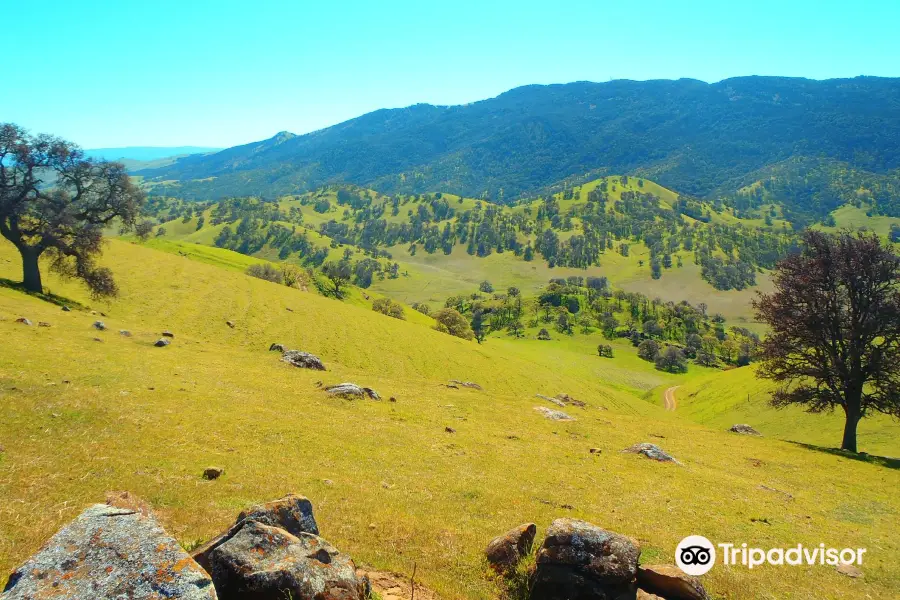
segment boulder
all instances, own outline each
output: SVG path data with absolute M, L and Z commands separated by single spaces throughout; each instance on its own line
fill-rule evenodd
M 88 508 L 62 529 L 40 550 L 11 574 L 2 596 L 2 600 L 29 600 L 44 598 L 156 600 L 160 598 L 194 600 L 208 600 L 218 598 L 211 579 L 159 525 L 153 516 L 134 509 L 98 504 Z
M 235 535 L 245 523 L 252 521 L 286 530 L 290 534 L 296 535 L 307 533 L 318 535 L 319 531 L 314 517 L 312 504 L 305 496 L 291 494 L 283 498 L 260 505 L 253 506 L 243 511 L 239 514 L 235 523 L 230 529 L 194 551 L 192 557 L 207 571 L 211 570 L 210 559 L 210 553 Z
M 287 350 L 283 352 L 282 360 L 299 368 L 305 368 L 324 371 L 325 367 L 320 358 L 309 353 L 296 350 Z
M 735 433 L 747 435 L 761 436 L 761 434 L 749 425 L 745 424 L 734 424 L 728 431 Z
M 586 403 L 571 396 L 565 393 L 561 393 L 556 396 L 556 398 L 566 404 L 582 408 L 586 408 Z
M 640 589 L 668 600 L 709 600 L 709 597 L 698 578 L 685 574 L 678 566 L 664 564 L 660 565 L 639 566 L 637 574 L 637 582 Z
M 670 462 L 681 465 L 681 463 L 673 457 L 664 451 L 658 446 L 654 444 L 645 442 L 636 444 L 621 451 L 624 453 L 629 453 L 640 454 L 648 458 L 661 462 Z
M 530 553 L 537 530 L 535 523 L 528 523 L 519 526 L 492 540 L 487 546 L 485 552 L 488 562 L 496 571 L 501 572 L 515 568 L 523 557 Z
M 255 522 L 247 522 L 228 540 L 210 553 L 212 578 L 222 600 L 269 599 L 287 598 L 317 600 L 364 600 L 367 589 L 366 581 L 358 577 L 354 562 L 316 534 L 300 533 L 297 537 L 282 529 Z
M 16 319 L 16 323 L 19 323 L 28 326 L 34 325 L 33 324 L 29 319 L 24 317 L 21 317 Z
M 220 467 L 207 467 L 202 474 L 203 479 L 211 481 L 219 478 L 224 473 L 224 469 Z
M 49 322 L 39 321 L 38 326 L 39 327 L 43 327 L 47 328 L 51 327 L 51 324 Z
M 547 418 L 553 420 L 564 421 L 568 421 L 575 420 L 575 418 L 561 411 L 554 410 L 544 407 L 534 407 L 534 409 L 542 414 Z
M 124 337 L 132 337 L 132 333 L 128 330 L 124 330 L 124 329 L 119 331 L 119 334 L 123 336 Z
M 70 312 L 72 310 L 67 305 L 63 305 L 61 308 L 62 311 L 66 312 Z
M 566 405 L 560 399 L 555 398 L 540 394 L 536 394 L 537 397 L 549 402 L 555 405 L 560 407 L 564 407 Z
M 463 387 L 479 390 L 484 389 L 480 385 L 474 382 L 468 381 L 462 381 L 453 379 L 449 382 L 458 386 Z
M 563 518 L 555 520 L 548 529 L 546 538 L 537 555 L 537 564 L 530 600 L 618 600 L 628 598 L 635 599 L 637 563 L 640 552 L 638 545 L 634 540 L 579 520 Z
M 166 330 L 161 333 L 161 335 L 164 337 L 169 338 L 173 338 L 176 336 L 170 331 Z
M 231 328 L 235 328 L 235 324 L 233 321 L 229 320 L 227 322 L 226 320 L 226 325 Z
M 104 322 L 102 321 L 95 321 L 92 326 L 96 329 L 101 331 L 105 331 L 107 328 Z
M 637 593 L 636 600 L 667 600 L 658 596 L 644 591 L 645 590 L 638 589 Z
M 281 344 L 276 343 L 272 343 L 269 348 L 269 351 L 272 351 L 285 352 L 285 347 Z
M 363 387 L 353 383 L 342 383 L 337 385 L 327 386 L 324 388 L 326 392 L 332 395 L 337 395 L 347 397 L 360 397 L 367 396 L 372 399 L 379 401 L 380 397 L 376 391 L 371 388 Z
M 853 578 L 860 578 L 865 577 L 863 573 L 859 568 L 854 565 L 842 563 L 836 566 L 836 571 L 841 574 Z
M 170 340 L 166 338 L 161 338 L 155 342 L 154 345 L 156 347 L 165 347 L 169 345 L 170 345 Z

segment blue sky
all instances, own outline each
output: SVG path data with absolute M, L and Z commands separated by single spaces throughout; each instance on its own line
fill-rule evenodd
M 418 103 L 457 104 L 491 97 L 518 85 L 618 78 L 644 79 L 689 77 L 708 81 L 753 74 L 824 78 L 863 75 L 900 76 L 900 0 L 816 1 L 800 0 L 662 1 L 440 1 L 288 2 L 215 0 L 145 1 L 0 0 L 0 16 L 15 27 L 4 27 L 5 62 L 0 80 L 0 121 L 13 121 L 34 131 L 56 133 L 89 148 L 134 145 L 187 145 L 228 146 L 266 138 L 283 129 L 303 134 L 377 109 Z

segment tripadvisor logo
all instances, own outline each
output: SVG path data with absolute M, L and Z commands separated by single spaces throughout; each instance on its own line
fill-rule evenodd
M 788 548 L 774 548 L 767 550 L 749 547 L 746 543 L 738 545 L 731 543 L 719 543 L 718 547 L 721 551 L 722 565 L 741 565 L 751 569 L 764 564 L 775 565 L 825 565 L 836 566 L 841 564 L 848 565 L 862 565 L 863 555 L 867 550 L 846 548 L 840 550 L 826 547 L 824 543 L 811 547 L 806 547 L 801 544 Z M 683 539 L 677 546 L 675 558 L 677 566 L 688 575 L 697 576 L 705 574 L 715 565 L 717 557 L 716 546 L 703 536 L 692 535 Z

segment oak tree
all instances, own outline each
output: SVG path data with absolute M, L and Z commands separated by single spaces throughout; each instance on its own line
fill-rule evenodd
M 796 404 L 803 406 L 810 412 L 820 412 L 841 407 L 846 417 L 841 449 L 857 452 L 857 425 L 862 418 L 878 412 L 900 417 L 900 259 L 873 234 L 843 232 L 835 236 L 811 230 L 805 233 L 802 250 L 777 264 L 774 274 L 775 292 L 760 295 L 754 304 L 758 319 L 770 326 L 771 332 L 762 344 L 762 365 L 757 374 L 780 384 L 772 396 L 772 404 L 779 407 Z
M 117 289 L 110 270 L 96 265 L 95 260 L 101 251 L 103 228 L 117 220 L 126 229 L 133 225 L 144 199 L 143 193 L 131 183 L 124 166 L 119 163 L 88 159 L 77 145 L 49 135 L 29 135 L 21 126 L 0 123 L 0 234 L 16 247 L 22 258 L 24 288 L 40 294 L 43 290 L 39 259 L 46 254 L 52 258 L 52 268 L 64 275 L 79 278 L 85 282 L 95 297 L 116 295 Z

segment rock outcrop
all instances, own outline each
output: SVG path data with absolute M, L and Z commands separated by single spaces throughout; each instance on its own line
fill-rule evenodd
M 676 565 L 659 565 L 639 566 L 637 574 L 637 582 L 640 589 L 668 600 L 709 600 L 709 596 L 698 579 L 686 574 Z
M 528 523 L 519 526 L 492 540 L 488 545 L 485 551 L 486 557 L 490 565 L 498 572 L 504 572 L 515 568 L 522 559 L 531 552 L 537 529 L 535 523 Z
M 332 395 L 337 395 L 347 397 L 361 397 L 366 396 L 375 400 L 380 400 L 380 396 L 373 388 L 363 387 L 353 383 L 342 383 L 337 385 L 327 386 L 324 388 L 326 392 Z
M 88 508 L 62 529 L 39 551 L 13 572 L 2 595 L 2 600 L 32 600 L 40 598 L 54 598 L 156 600 L 160 598 L 191 600 L 215 600 L 217 596 L 211 579 L 158 524 L 153 516 L 134 509 L 99 504 Z
M 304 496 L 292 494 L 283 498 L 263 504 L 250 507 L 239 514 L 235 523 L 230 529 L 193 552 L 192 557 L 208 572 L 211 568 L 209 557 L 211 552 L 236 534 L 245 523 L 253 521 L 267 525 L 280 528 L 295 536 L 302 533 L 319 534 L 319 530 L 314 517 L 312 503 Z
M 658 446 L 654 444 L 645 442 L 636 444 L 621 451 L 624 453 L 640 454 L 648 458 L 661 462 L 671 462 L 677 464 L 681 464 L 678 460 L 664 451 Z
M 735 433 L 746 435 L 760 436 L 763 435 L 754 429 L 754 428 L 747 424 L 734 424 L 728 431 Z
M 563 421 L 568 421 L 575 420 L 575 418 L 561 411 L 553 410 L 546 407 L 534 407 L 534 409 L 543 415 L 547 418 L 552 420 Z
M 603 529 L 587 522 L 566 518 L 554 520 L 548 529 L 546 537 L 537 555 L 537 564 L 530 600 L 622 600 L 635 597 L 637 588 L 636 584 L 637 564 L 640 551 L 636 542 L 629 538 Z
M 354 562 L 317 535 L 302 533 L 296 536 L 280 528 L 251 521 L 246 523 L 233 536 L 210 553 L 212 576 L 221 600 L 243 600 L 249 598 L 286 598 L 325 600 L 365 600 L 367 585 L 357 576 Z
M 309 353 L 296 350 L 287 350 L 283 352 L 282 360 L 299 368 L 305 368 L 324 371 L 325 367 L 320 358 Z
M 560 407 L 565 407 L 565 403 L 558 399 L 541 394 L 536 394 L 537 397 L 553 404 Z
M 474 382 L 468 381 L 464 381 L 452 379 L 449 383 L 456 385 L 460 387 L 464 387 L 479 390 L 483 390 L 482 386 Z

